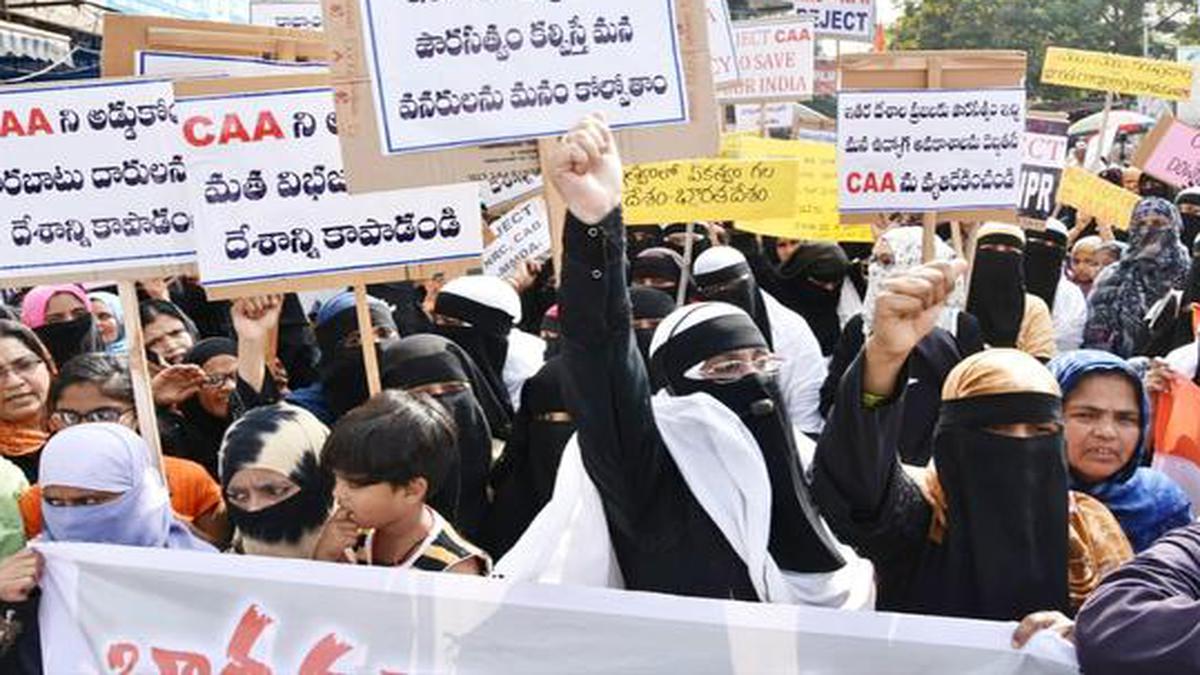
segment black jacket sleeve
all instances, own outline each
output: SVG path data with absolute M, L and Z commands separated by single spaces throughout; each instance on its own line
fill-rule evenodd
M 819 409 L 822 416 L 827 417 L 835 401 L 842 378 L 861 349 L 864 343 L 862 314 L 857 314 L 847 323 L 840 336 L 831 358 L 826 379 L 820 390 L 820 405 Z
M 827 522 L 840 540 L 850 545 L 877 565 L 898 559 L 920 547 L 927 537 L 932 511 L 916 484 L 902 469 L 896 450 L 903 420 L 903 395 L 874 409 L 866 409 L 863 400 L 864 355 L 859 354 L 840 383 L 831 416 L 817 445 L 814 463 L 814 495 Z M 898 381 L 907 383 L 906 368 Z
M 649 381 L 633 334 L 631 308 L 626 283 L 625 234 L 620 209 L 613 210 L 601 223 L 589 227 L 568 214 L 563 236 L 563 268 L 559 295 L 566 406 L 576 422 L 583 463 L 604 501 L 610 525 L 632 533 L 637 531 L 641 515 L 654 497 L 665 468 L 665 453 L 653 420 Z

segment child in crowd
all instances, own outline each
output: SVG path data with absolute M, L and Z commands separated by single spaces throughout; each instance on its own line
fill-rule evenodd
M 336 477 L 335 497 L 339 507 L 317 543 L 314 557 L 323 560 L 478 575 L 490 573 L 491 562 L 488 555 L 462 537 L 427 501 L 438 491 L 452 464 L 456 440 L 454 421 L 439 404 L 427 395 L 413 395 L 400 391 L 384 391 L 344 416 L 335 426 L 322 451 L 320 460 Z

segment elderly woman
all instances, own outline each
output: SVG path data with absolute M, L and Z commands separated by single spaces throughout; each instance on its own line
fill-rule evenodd
M 1139 374 L 1124 360 L 1103 351 L 1080 350 L 1059 356 L 1049 364 L 1063 391 L 1066 447 L 1073 489 L 1090 495 L 1105 504 L 1118 519 L 1135 552 L 1144 550 L 1169 530 L 1193 522 L 1191 501 L 1177 484 L 1161 472 L 1143 466 L 1149 421 L 1149 404 Z

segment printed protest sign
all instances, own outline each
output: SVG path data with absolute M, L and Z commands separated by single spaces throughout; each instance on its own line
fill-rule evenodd
M 1042 220 L 1049 217 L 1055 208 L 1057 187 L 1067 160 L 1069 123 L 1064 119 L 1049 119 L 1030 117 L 1026 119 L 1026 131 L 1022 144 L 1022 160 L 1019 216 Z
M 1108 224 L 1120 229 L 1127 229 L 1134 209 L 1140 200 L 1140 196 L 1113 184 L 1088 171 L 1078 167 L 1068 167 L 1064 171 L 1058 193 L 1058 202 L 1072 207 L 1093 217 L 1099 222 Z
M 253 57 L 198 54 L 149 50 L 141 50 L 136 53 L 136 74 L 162 77 L 211 74 L 232 77 L 245 77 L 328 73 L 328 66 L 321 62 L 277 61 Z
M 705 6 L 707 17 L 707 29 L 713 65 L 713 77 L 714 85 L 719 88 L 737 82 L 740 77 L 740 71 L 736 56 L 732 25 L 726 0 L 705 0 Z
M 738 229 L 766 235 L 795 239 L 854 242 L 871 242 L 872 236 L 869 225 L 841 225 L 838 207 L 838 179 L 835 143 L 800 140 L 784 140 L 727 135 L 722 138 L 722 156 L 744 158 L 791 158 L 797 161 L 797 182 L 794 191 L 794 212 L 789 217 L 758 220 L 740 220 L 735 224 Z
M 839 202 L 843 213 L 1014 208 L 1018 202 L 1025 101 L 1024 89 L 993 89 L 985 90 L 867 91 L 842 91 L 838 98 Z
M 250 7 L 250 24 L 286 28 L 320 30 L 323 24 L 322 8 L 319 0 L 300 2 L 256 2 L 252 0 Z
M 814 33 L 811 21 L 787 18 L 762 21 L 734 23 L 734 34 L 741 79 L 737 86 L 730 87 L 718 93 L 720 99 L 725 102 L 786 100 L 791 101 L 810 99 L 814 90 Z
M 525 261 L 545 260 L 551 253 L 551 233 L 545 203 L 541 197 L 536 197 L 519 205 L 489 226 L 489 230 L 496 238 L 483 251 L 483 268 L 486 274 L 506 278 L 511 276 L 518 266 Z
M 1047 49 L 1041 77 L 1041 83 L 1180 101 L 1189 100 L 1192 94 L 1193 70 L 1190 65 L 1152 59 L 1055 47 Z
M 1133 161 L 1134 165 L 1140 167 L 1145 172 L 1177 188 L 1191 187 L 1200 184 L 1200 130 L 1187 125 L 1172 117 L 1168 116 L 1159 121 L 1149 136 L 1143 140 Z
M 573 0 L 551 3 L 530 3 L 525 0 L 479 0 L 451 3 L 400 3 L 389 0 L 358 0 L 364 21 L 365 56 L 371 76 L 382 151 L 386 154 L 427 151 L 559 135 L 588 113 L 604 112 L 614 129 L 684 123 L 689 117 L 671 0 L 613 0 L 600 4 Z
M 193 220 L 186 189 L 190 168 L 186 167 L 176 125 L 173 93 L 168 80 L 115 81 L 0 88 L 0 199 L 5 223 L 0 238 L 0 279 L 10 284 L 57 275 L 75 281 L 153 276 L 166 268 L 194 263 Z
M 478 185 L 472 183 L 352 196 L 347 194 L 336 135 L 332 91 L 326 87 L 285 91 L 240 93 L 179 99 L 178 107 L 189 170 L 194 174 L 189 188 L 197 215 L 197 252 L 202 280 L 211 295 L 233 295 L 233 288 L 286 280 L 289 290 L 328 286 L 331 276 L 354 275 L 436 261 L 476 258 L 482 250 Z
M 724 220 L 759 219 L 790 216 L 794 208 L 794 191 L 797 181 L 797 162 L 789 160 L 697 160 L 689 161 L 652 163 L 626 166 L 624 171 L 623 216 L 626 223 L 664 223 L 695 220 Z
M 869 42 L 873 40 L 873 30 L 875 26 L 875 0 L 793 0 L 794 11 L 803 17 L 813 20 L 816 33 L 822 37 Z

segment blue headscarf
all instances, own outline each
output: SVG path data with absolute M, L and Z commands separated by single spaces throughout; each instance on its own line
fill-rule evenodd
M 1150 421 L 1149 402 L 1141 379 L 1131 365 L 1113 354 L 1094 350 L 1079 350 L 1062 354 L 1051 361 L 1049 367 L 1059 382 L 1066 406 L 1074 389 L 1088 376 L 1099 374 L 1114 374 L 1123 376 L 1133 384 L 1137 395 L 1141 426 L 1135 451 L 1127 464 L 1103 482 L 1086 484 L 1072 472 L 1070 489 L 1088 494 L 1105 504 L 1119 521 L 1135 552 L 1142 551 L 1170 529 L 1191 523 L 1193 519 L 1190 500 L 1181 488 L 1171 479 L 1157 470 L 1142 466 L 1146 451 L 1145 447 Z

